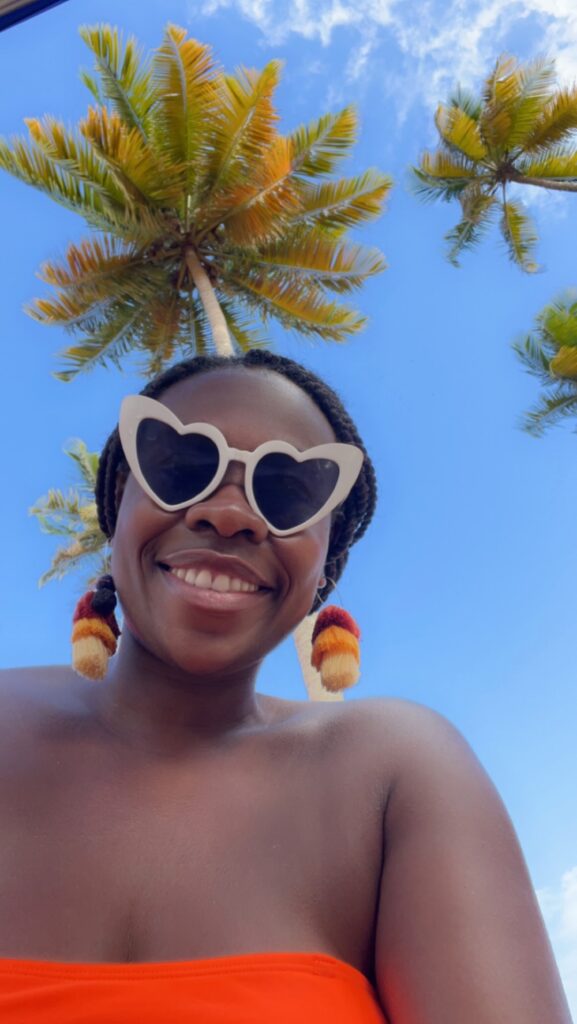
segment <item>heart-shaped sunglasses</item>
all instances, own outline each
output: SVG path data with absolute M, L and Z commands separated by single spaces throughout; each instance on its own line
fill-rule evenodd
M 266 523 L 270 531 L 277 536 L 287 536 L 311 526 L 329 514 L 347 498 L 359 475 L 364 457 L 362 450 L 351 444 L 331 443 L 317 446 L 302 452 L 284 441 L 268 441 L 250 452 L 230 447 L 223 435 L 215 426 L 205 423 L 183 424 L 167 406 L 146 396 L 128 396 L 122 402 L 119 425 L 120 439 L 129 467 L 140 486 L 154 502 L 166 511 L 178 511 L 203 500 L 218 488 L 231 461 L 242 462 L 245 467 L 244 488 L 249 505 Z

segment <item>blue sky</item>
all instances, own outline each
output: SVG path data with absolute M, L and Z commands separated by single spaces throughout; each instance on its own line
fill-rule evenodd
M 571 428 L 557 428 L 538 441 L 519 431 L 519 416 L 537 398 L 537 383 L 517 364 L 510 343 L 530 329 L 535 313 L 558 293 L 577 284 L 574 257 L 577 198 L 524 191 L 538 226 L 540 273 L 529 278 L 510 265 L 496 232 L 456 270 L 444 260 L 442 235 L 458 218 L 454 207 L 420 205 L 407 188 L 407 167 L 434 138 L 431 112 L 456 82 L 476 86 L 504 49 L 524 59 L 539 54 L 555 57 L 562 82 L 577 78 L 577 11 L 572 0 L 507 0 L 395 3 L 388 0 L 212 0 L 190 4 L 174 0 L 169 18 L 212 46 L 225 67 L 260 66 L 274 56 L 286 61 L 278 98 L 282 131 L 353 100 L 360 111 L 359 143 L 343 174 L 375 165 L 393 176 L 396 184 L 383 219 L 360 232 L 358 239 L 383 249 L 390 269 L 368 284 L 357 303 L 371 320 L 365 332 L 344 346 L 312 344 L 273 329 L 271 341 L 279 350 L 308 364 L 341 391 L 376 462 L 381 502 L 375 522 L 352 556 L 339 588 L 341 601 L 358 618 L 363 632 L 363 676 L 351 699 L 390 694 L 425 703 L 444 714 L 460 728 L 494 779 L 516 826 L 547 921 L 569 995 L 577 1012 L 577 816 L 575 812 L 577 556 L 574 525 L 577 440 Z M 44 291 L 34 274 L 42 260 L 62 254 L 67 242 L 85 234 L 81 221 L 32 190 L 4 176 L 0 180 L 3 232 L 2 325 L 4 384 L 1 417 L 5 440 L 0 456 L 7 561 L 0 632 L 2 666 L 67 661 L 70 616 L 81 585 L 78 579 L 36 587 L 55 547 L 26 511 L 50 486 L 68 487 L 75 480 L 61 448 L 77 435 L 97 450 L 114 424 L 120 397 L 143 386 L 133 368 L 95 372 L 65 386 L 50 376 L 67 338 L 26 318 L 22 305 Z M 76 32 L 79 24 L 106 20 L 136 34 L 147 48 L 159 43 L 168 5 L 158 0 L 136 5 L 125 0 L 73 0 L 0 36 L 0 133 L 20 132 L 24 117 L 52 113 L 72 122 L 85 111 L 88 99 L 77 71 L 90 57 Z M 261 673 L 261 690 L 293 698 L 304 696 L 291 643 L 273 655 Z

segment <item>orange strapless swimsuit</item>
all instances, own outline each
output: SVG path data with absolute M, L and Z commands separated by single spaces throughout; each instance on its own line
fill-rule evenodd
M 333 1024 L 382 1024 L 386 1021 L 371 985 L 361 972 L 340 960 L 324 954 L 298 953 L 264 953 L 190 961 L 118 964 L 71 963 L 32 960 L 0 959 L 0 1021 L 4 1024 L 171 1024 L 310 1024 L 327 1021 Z

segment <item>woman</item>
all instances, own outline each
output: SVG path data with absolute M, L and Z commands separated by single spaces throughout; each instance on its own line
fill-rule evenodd
M 328 595 L 372 513 L 375 480 L 366 454 L 347 495 L 335 490 L 321 461 L 313 465 L 316 491 L 296 472 L 286 444 L 301 452 L 338 442 L 343 464 L 363 445 L 339 400 L 320 380 L 289 360 L 258 351 L 237 360 L 197 359 L 178 365 L 123 406 L 123 449 L 115 432 L 102 454 L 97 493 L 101 526 L 111 536 L 113 577 L 124 614 L 122 641 L 102 684 L 88 684 L 65 667 L 4 672 L 1 715 L 2 889 L 0 924 L 0 1018 L 4 1024 L 86 1022 L 275 1022 L 331 1020 L 335 1024 L 569 1024 L 570 1019 L 530 881 L 511 824 L 493 787 L 464 741 L 444 719 L 425 708 L 393 699 L 324 704 L 280 700 L 255 691 L 256 674 L 265 655 Z

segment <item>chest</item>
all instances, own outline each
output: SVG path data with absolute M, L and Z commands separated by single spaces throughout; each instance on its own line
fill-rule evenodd
M 271 950 L 319 950 L 342 956 L 363 969 L 370 945 L 382 853 L 381 808 L 369 763 L 357 757 L 347 758 L 342 747 L 318 749 L 303 738 L 258 745 L 237 752 L 215 752 L 182 765 L 133 761 L 98 746 L 63 746 L 3 780 L 1 789 L 2 837 L 0 852 L 0 955 L 82 960 L 172 960 Z

